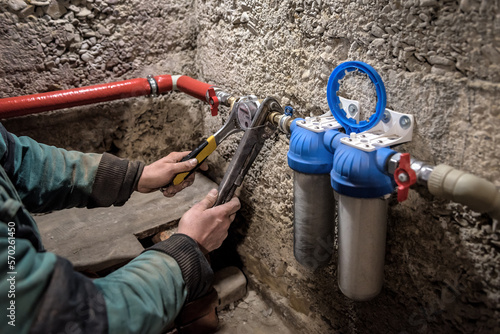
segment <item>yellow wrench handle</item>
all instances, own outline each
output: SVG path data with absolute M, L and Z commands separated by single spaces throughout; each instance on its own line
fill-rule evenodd
M 184 172 L 177 174 L 173 181 L 173 185 L 177 185 L 181 183 L 196 170 L 211 153 L 217 148 L 217 144 L 214 136 L 213 135 L 205 141 L 194 150 L 182 159 L 181 162 L 189 160 L 193 158 L 196 158 L 198 162 L 197 166 L 188 172 Z

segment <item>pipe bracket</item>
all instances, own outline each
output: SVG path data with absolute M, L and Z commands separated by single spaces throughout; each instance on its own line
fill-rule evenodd
M 159 90 L 158 88 L 158 84 L 155 79 L 152 75 L 148 75 L 147 78 L 147 79 L 149 83 L 151 88 L 151 92 L 150 97 L 157 97 L 158 95 Z

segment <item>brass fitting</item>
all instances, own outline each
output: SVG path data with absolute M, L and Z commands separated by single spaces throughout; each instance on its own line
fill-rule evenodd
M 289 134 L 290 132 L 290 128 L 291 124 L 294 119 L 293 117 L 285 115 L 279 112 L 271 112 L 268 116 L 268 121 L 275 125 L 283 132 Z

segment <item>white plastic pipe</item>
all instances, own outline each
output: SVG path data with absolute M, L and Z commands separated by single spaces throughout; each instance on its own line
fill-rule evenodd
M 428 184 L 428 189 L 433 195 L 441 197 L 466 205 L 471 209 L 478 212 L 489 214 L 493 219 L 500 220 L 500 190 L 491 182 L 471 174 L 458 170 L 446 165 L 442 164 L 435 167 L 429 177 Z

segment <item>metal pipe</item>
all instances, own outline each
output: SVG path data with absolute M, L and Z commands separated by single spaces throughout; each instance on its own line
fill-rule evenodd
M 417 180 L 417 184 L 420 185 L 427 186 L 428 181 L 431 174 L 434 168 L 434 166 L 429 165 L 425 162 L 421 161 L 411 158 L 411 169 L 416 172 Z M 401 153 L 397 153 L 392 155 L 388 161 L 386 168 L 388 173 L 392 175 L 394 174 L 399 165 Z
M 215 88 L 215 93 L 218 99 L 220 104 L 231 108 L 232 110 L 233 105 L 237 99 L 230 94 L 218 88 Z
M 417 184 L 425 186 L 427 186 L 430 175 L 432 172 L 434 168 L 434 166 L 429 165 L 424 162 L 418 160 L 412 159 L 411 160 L 411 169 L 415 171 L 417 178 Z
M 335 210 L 335 203 L 334 192 L 330 185 L 330 178 L 329 174 L 308 174 L 294 171 L 294 255 L 298 262 L 307 267 L 313 270 L 317 268 L 328 264 L 332 256 L 334 244 Z
M 117 82 L 44 93 L 0 99 L 0 117 L 2 119 L 43 112 L 103 102 L 133 97 L 161 94 L 174 90 L 178 90 L 211 104 L 213 111 L 217 109 L 218 104 L 214 92 L 213 96 L 209 93 L 214 89 L 212 85 L 184 76 L 159 75 L 154 77 L 131 79 Z
M 290 134 L 291 132 L 290 128 L 292 123 L 292 122 L 296 119 L 292 116 L 285 115 L 279 112 L 274 112 L 269 114 L 268 118 L 269 122 L 270 122 L 278 127 L 278 129 L 282 131 L 283 133 Z
M 339 199 L 338 258 L 338 285 L 343 294 L 356 301 L 364 301 L 369 300 L 378 295 L 382 288 L 384 275 L 384 264 L 387 222 L 387 200 L 382 198 L 356 198 L 338 194 Z

